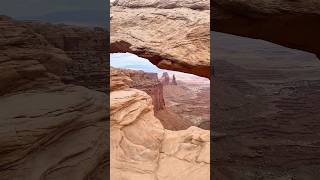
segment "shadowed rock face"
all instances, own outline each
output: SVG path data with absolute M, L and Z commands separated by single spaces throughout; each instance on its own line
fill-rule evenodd
M 103 91 L 105 90 L 105 78 L 107 66 L 107 60 L 106 62 L 107 53 L 105 49 L 107 41 L 106 31 L 101 28 L 92 28 L 80 27 L 65 25 L 54 25 L 46 23 L 37 23 L 29 22 L 25 24 L 31 29 L 37 33 L 43 36 L 51 45 L 64 51 L 67 56 L 72 60 L 67 64 L 63 74 L 63 82 L 70 84 L 70 83 L 80 85 L 92 89 Z
M 218 33 L 216 35 L 214 52 L 215 58 L 216 74 L 212 91 L 213 103 L 213 130 L 217 133 L 213 145 L 215 166 L 212 167 L 219 179 L 229 180 L 267 180 L 271 179 L 282 180 L 302 179 L 317 180 L 320 175 L 320 163 L 319 132 L 320 128 L 319 124 L 320 80 L 320 64 L 316 57 L 312 54 L 283 47 L 268 42 Z
M 56 47 L 40 34 L 36 33 L 30 26 L 0 15 L 0 49 L 0 66 L 1 70 L 0 85 L 0 130 L 1 134 L 0 145 L 0 175 L 2 180 L 10 180 L 15 179 L 20 180 L 29 179 L 38 180 L 43 179 L 47 180 L 58 179 L 62 180 L 73 179 L 101 179 L 108 174 L 105 168 L 108 152 L 104 139 L 108 138 L 106 119 L 106 94 L 72 84 L 66 85 L 61 81 L 67 64 L 73 61 L 63 50 Z
M 209 5 L 209 1 L 204 1 L 198 0 L 185 2 L 181 0 L 175 1 L 150 1 L 141 0 L 131 1 L 128 0 L 124 1 L 114 1 L 111 11 L 111 41 L 110 47 L 112 53 L 125 52 L 129 52 L 150 60 L 154 64 L 161 68 L 190 73 L 205 77 L 210 77 L 210 61 L 209 57 L 210 47 L 210 30 Z
M 320 40 L 320 36 L 318 32 L 320 31 L 320 1 L 316 0 L 308 0 L 304 1 L 298 0 L 261 0 L 257 1 L 245 0 L 216 0 L 211 3 L 213 8 L 211 18 L 212 25 L 210 30 L 253 38 L 262 39 L 268 41 L 291 48 L 307 51 L 316 54 L 319 58 L 320 54 L 320 48 L 319 44 Z

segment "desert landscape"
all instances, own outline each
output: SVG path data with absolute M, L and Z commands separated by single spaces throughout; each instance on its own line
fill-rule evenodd
M 198 84 L 198 88 L 193 88 L 191 84 L 181 82 L 178 72 L 174 74 L 175 78 L 168 71 L 160 74 L 152 72 L 132 70 L 132 67 L 115 66 L 110 73 L 111 80 L 110 95 L 110 171 L 112 180 L 133 180 L 137 179 L 154 180 L 190 180 L 199 179 L 203 180 L 210 179 L 210 131 L 198 127 L 203 121 L 203 126 L 208 125 L 209 107 L 204 108 L 204 118 L 200 120 L 200 115 L 194 112 L 190 104 L 203 97 L 197 94 L 203 93 L 209 97 L 209 92 L 210 58 L 209 1 L 203 1 L 188 2 L 184 1 L 148 1 L 140 0 L 136 1 L 116 0 L 111 2 L 110 47 L 111 53 L 130 53 L 145 59 L 150 63 L 162 69 L 193 74 L 207 79 L 207 89 Z M 116 64 L 124 58 L 115 54 L 116 61 L 111 57 L 111 66 Z M 185 94 L 193 95 L 187 102 Z M 197 106 L 205 106 L 198 101 Z M 146 62 L 141 61 L 140 66 Z

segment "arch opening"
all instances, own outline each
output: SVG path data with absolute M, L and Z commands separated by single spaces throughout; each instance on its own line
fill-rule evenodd
M 133 80 L 132 88 L 139 89 L 146 92 L 152 97 L 155 115 L 162 123 L 166 129 L 173 130 L 179 130 L 186 129 L 191 126 L 197 126 L 204 129 L 210 129 L 210 80 L 206 78 L 186 73 L 158 68 L 147 59 L 135 55 L 130 53 L 112 53 L 110 56 L 110 65 L 114 68 L 119 68 L 126 72 L 129 77 Z

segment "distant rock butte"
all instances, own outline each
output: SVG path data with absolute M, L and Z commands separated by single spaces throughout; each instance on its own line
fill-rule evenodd
M 177 85 L 177 83 L 175 75 L 173 75 L 171 84 L 173 85 Z
M 170 81 L 170 78 L 168 73 L 167 72 L 163 72 L 162 76 L 161 76 L 160 80 L 163 85 L 169 85 Z
M 199 0 L 171 0 L 167 1 L 157 0 L 153 1 L 141 0 L 118 0 L 113 2 L 111 7 L 110 36 L 110 47 L 112 53 L 129 52 L 150 60 L 150 62 L 163 69 L 167 69 L 172 70 L 189 73 L 204 77 L 210 77 L 210 20 L 209 1 Z

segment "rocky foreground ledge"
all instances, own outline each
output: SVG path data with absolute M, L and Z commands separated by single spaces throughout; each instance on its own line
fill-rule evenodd
M 110 100 L 111 104 L 110 111 L 110 167 L 112 180 L 134 180 L 138 179 L 145 180 L 192 180 L 199 179 L 203 180 L 210 179 L 210 132 L 196 127 L 191 127 L 186 130 L 176 131 L 172 131 L 164 129 L 160 121 L 154 115 L 154 110 L 151 97 L 146 93 L 140 90 L 130 88 L 132 81 L 126 74 L 118 70 L 111 69 L 111 89 Z

